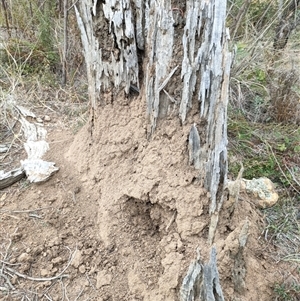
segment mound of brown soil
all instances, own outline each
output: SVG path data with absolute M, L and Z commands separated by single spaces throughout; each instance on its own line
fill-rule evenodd
M 160 120 L 155 134 L 147 140 L 147 119 L 143 100 L 137 99 L 130 102 L 108 104 L 96 111 L 93 128 L 89 122 L 74 138 L 64 130 L 57 129 L 49 134 L 51 151 L 47 156 L 60 167 L 60 171 L 49 181 L 40 185 L 31 185 L 20 190 L 18 186 L 12 187 L 1 197 L 1 244 L 2 260 L 6 263 L 4 269 L 10 273 L 10 281 L 15 290 L 6 293 L 12 298 L 40 296 L 40 300 L 62 300 L 62 296 L 66 296 L 71 300 L 135 300 L 154 301 L 179 300 L 179 290 L 189 265 L 196 256 L 196 248 L 200 249 L 201 255 L 206 261 L 211 248 L 207 242 L 208 229 L 210 218 L 208 213 L 209 199 L 206 192 L 197 180 L 197 173 L 188 163 L 187 141 L 189 126 L 181 126 L 177 117 Z M 224 202 L 215 239 L 221 284 L 226 300 L 271 300 L 271 286 L 276 280 L 276 270 L 264 255 L 264 242 L 259 239 L 263 226 L 261 214 L 250 202 L 240 201 L 233 212 Z M 246 228 L 248 235 L 245 247 L 241 248 L 241 237 Z M 5 279 L 0 276 L 0 286 L 5 286 Z M 30 275 L 32 279 L 25 279 L 24 275 Z

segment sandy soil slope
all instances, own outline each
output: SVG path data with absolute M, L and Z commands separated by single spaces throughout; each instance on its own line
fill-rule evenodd
M 156 132 L 151 139 L 147 139 L 147 130 L 144 100 L 137 98 L 108 104 L 97 111 L 93 128 L 89 122 L 75 137 L 67 129 L 55 128 L 49 132 L 50 151 L 46 156 L 60 167 L 60 171 L 44 184 L 34 185 L 23 182 L 1 191 L 0 198 L 0 254 L 1 258 L 0 287 L 8 288 L 0 292 L 1 300 L 119 300 L 170 301 L 179 300 L 179 291 L 182 280 L 199 247 L 203 259 L 207 260 L 210 250 L 207 240 L 209 217 L 208 213 L 209 201 L 207 194 L 197 181 L 197 173 L 188 163 L 187 141 L 189 126 L 181 126 L 178 119 L 174 116 L 160 121 Z M 232 212 L 225 202 L 215 240 L 218 254 L 218 266 L 225 299 L 245 301 L 272 300 L 272 287 L 278 276 L 278 266 L 270 260 L 266 250 L 266 243 L 260 236 L 263 229 L 263 218 L 260 212 L 248 201 L 239 201 L 237 208 Z M 239 237 L 246 223 L 249 227 L 249 237 L 242 253 L 239 246 Z

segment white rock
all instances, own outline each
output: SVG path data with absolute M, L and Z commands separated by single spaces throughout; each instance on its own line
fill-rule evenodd
M 48 122 L 52 120 L 51 119 L 50 116 L 46 115 L 44 116 L 44 120 Z
M 241 192 L 245 191 L 249 197 L 251 202 L 252 202 L 258 207 L 263 209 L 266 208 L 273 206 L 277 202 L 279 197 L 276 191 L 275 190 L 274 185 L 271 180 L 265 177 L 261 178 L 255 179 L 255 178 L 251 180 L 242 179 L 241 184 Z
M 102 287 L 110 284 L 112 279 L 112 275 L 107 271 L 105 270 L 103 270 L 98 272 L 97 277 L 96 288 L 98 289 Z
M 30 255 L 26 253 L 22 253 L 18 258 L 18 262 L 31 262 L 32 260 L 31 256 Z
M 84 274 L 86 271 L 85 265 L 80 265 L 79 268 L 79 272 L 82 274 Z
M 76 252 L 72 261 L 71 265 L 76 268 L 78 268 L 82 262 L 82 256 L 81 251 L 77 250 L 76 251 Z
M 44 277 L 48 276 L 50 272 L 46 269 L 41 269 L 40 272 L 41 277 Z

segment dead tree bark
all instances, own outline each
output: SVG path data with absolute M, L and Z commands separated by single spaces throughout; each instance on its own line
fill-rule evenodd
M 150 127 L 149 136 L 153 135 L 159 118 L 163 118 L 167 113 L 166 108 L 177 99 L 169 83 L 181 81 L 181 99 L 179 109 L 179 116 L 182 122 L 186 124 L 188 114 L 195 103 L 199 108 L 198 123 L 191 125 L 191 132 L 189 136 L 189 147 L 190 161 L 199 171 L 199 177 L 210 194 L 211 200 L 210 208 L 211 222 L 208 239 L 212 243 L 218 220 L 218 213 L 221 208 L 223 200 L 223 192 L 227 177 L 227 94 L 231 61 L 231 57 L 227 45 L 229 34 L 225 27 L 226 9 L 227 1 L 221 0 L 187 0 L 179 7 L 173 7 L 172 0 L 122 0 L 81 0 L 75 8 L 78 23 L 81 33 L 88 75 L 90 100 L 93 108 L 101 101 L 101 95 L 103 91 L 124 89 L 127 94 L 131 87 L 144 94 L 147 104 L 147 109 L 150 121 Z M 138 53 L 142 53 L 143 63 L 138 61 Z M 174 50 L 179 48 L 178 54 L 173 60 Z M 141 73 L 145 76 L 141 82 Z
M 201 261 L 199 252 L 196 260 L 191 264 L 185 277 L 184 277 L 182 285 L 180 291 L 180 301 L 195 301 L 199 300 L 212 301 L 224 301 L 224 298 L 219 280 L 219 276 L 216 263 L 216 249 L 213 247 L 211 251 L 210 258 L 209 262 L 206 264 Z

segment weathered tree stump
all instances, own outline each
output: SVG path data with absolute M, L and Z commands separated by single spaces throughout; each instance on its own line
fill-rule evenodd
M 228 51 L 229 34 L 225 27 L 226 9 L 227 0 L 188 0 L 179 7 L 173 7 L 171 1 L 153 0 L 144 1 L 140 0 L 107 0 L 103 1 L 80 0 L 76 9 L 76 16 L 81 33 L 89 84 L 89 95 L 93 109 L 101 102 L 101 96 L 109 91 L 125 91 L 128 95 L 131 88 L 141 93 L 146 100 L 150 126 L 149 137 L 154 134 L 158 119 L 167 115 L 170 104 L 179 101 L 178 113 L 182 123 L 186 123 L 189 111 L 195 106 L 199 107 L 198 122 L 192 124 L 189 139 L 189 162 L 199 170 L 199 178 L 210 194 L 211 202 L 210 206 L 211 222 L 208 240 L 212 243 L 218 220 L 218 213 L 223 203 L 223 192 L 227 177 L 227 108 L 229 77 L 231 62 L 231 55 Z M 204 266 L 203 283 L 210 282 L 209 277 L 216 277 L 208 271 L 216 271 L 215 253 L 213 249 L 211 266 Z M 171 84 L 181 82 L 181 100 L 170 89 Z M 208 292 L 203 295 L 205 300 L 223 300 L 222 293 L 215 299 Z

